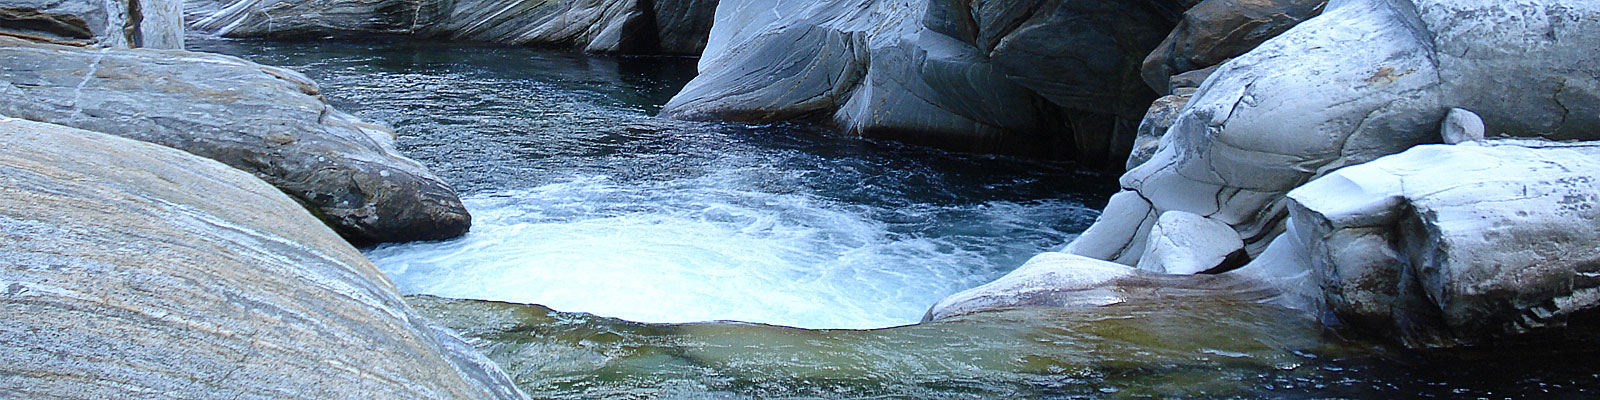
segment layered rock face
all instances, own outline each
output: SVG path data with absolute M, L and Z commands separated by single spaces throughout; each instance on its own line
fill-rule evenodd
M 1490 132 L 1563 139 L 1600 138 L 1600 80 L 1600 65 L 1590 53 L 1600 45 L 1600 3 L 1547 1 L 1532 2 L 1350 0 L 1330 3 L 1326 12 L 1222 66 L 1202 85 L 1161 140 L 1157 154 L 1121 177 L 1128 194 L 1115 196 L 1100 220 L 1068 248 L 1066 252 L 1135 265 L 1144 250 L 1153 220 L 1169 210 L 1193 213 L 1233 227 L 1251 255 L 1257 255 L 1284 227 L 1284 193 L 1326 172 L 1398 152 L 1418 144 L 1440 141 L 1439 124 L 1452 106 L 1477 111 Z
M 700 74 L 664 107 L 663 115 L 676 118 L 754 121 L 817 119 L 833 123 L 847 132 L 969 151 L 1072 157 L 1096 165 L 1118 162 L 1131 145 L 1137 122 L 1154 96 L 1137 75 L 1142 58 L 1166 36 L 1177 14 L 1191 3 L 1182 1 L 1143 0 L 1132 3 L 1094 0 L 1040 0 L 1009 2 L 834 0 L 793 1 L 739 0 L 720 3 L 711 39 L 700 61 Z
M 192 28 L 231 37 L 288 37 L 357 36 L 389 34 L 490 42 L 517 45 L 529 44 L 563 46 L 599 52 L 698 54 L 704 46 L 717 0 L 378 0 L 340 0 L 309 2 L 280 0 L 189 0 L 186 18 Z
M 1485 341 L 1530 332 L 1566 327 L 1580 331 L 1592 330 L 1600 318 L 1600 232 L 1593 229 L 1600 213 L 1600 142 L 1571 145 L 1543 142 L 1495 142 L 1479 145 L 1429 145 L 1334 172 L 1289 193 L 1295 239 L 1285 244 L 1301 246 L 1324 294 L 1325 306 L 1342 323 L 1375 332 L 1391 332 L 1418 344 Z
M 94 45 L 117 48 L 142 47 L 168 49 L 183 49 L 182 0 L 0 0 L 0 32 L 80 45 Z
M 0 115 L 59 124 L 165 145 L 219 161 L 251 173 L 282 189 L 355 243 L 443 239 L 459 236 L 469 229 L 470 217 L 452 189 L 417 163 L 394 151 L 392 130 L 364 122 L 329 106 L 318 94 L 318 86 L 300 74 L 225 56 L 185 52 L 75 48 L 0 37 Z
M 524 398 L 500 369 L 448 330 L 420 318 L 372 264 L 283 193 L 246 173 L 214 161 L 157 145 L 50 124 L 0 117 L 0 344 L 0 398 L 123 398 L 127 397 L 285 399 L 372 398 L 498 399 Z

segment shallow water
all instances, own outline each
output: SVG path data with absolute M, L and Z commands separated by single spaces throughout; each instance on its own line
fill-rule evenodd
M 462 191 L 476 218 L 473 233 L 461 240 L 370 248 L 368 252 L 405 292 L 547 304 L 562 312 L 539 306 L 412 297 L 408 300 L 431 319 L 456 329 L 511 373 L 523 390 L 536 398 L 1593 398 L 1600 389 L 1600 350 L 1591 345 L 1408 352 L 1331 336 L 1302 313 L 1258 304 L 1218 301 L 1131 305 L 1082 310 L 1026 310 L 978 315 L 907 327 L 871 330 L 797 329 L 746 323 L 653 324 L 726 319 L 810 327 L 880 327 L 913 322 L 935 298 L 997 277 L 1039 251 L 1056 248 L 1087 226 L 1114 186 L 1113 178 L 1078 172 L 1071 165 L 956 154 L 835 136 L 801 125 L 754 126 L 658 120 L 650 116 L 693 72 L 693 59 L 592 57 L 544 50 L 375 42 L 284 43 L 193 38 L 190 49 L 222 52 L 303 71 L 323 84 L 325 96 L 342 109 L 398 128 L 402 148 Z
M 813 328 L 874 328 L 914 323 L 941 297 L 995 279 L 1037 253 L 1058 248 L 1091 223 L 1104 196 L 1114 189 L 1113 177 L 1077 172 L 1068 164 L 957 154 L 835 136 L 805 125 L 748 125 L 671 121 L 652 117 L 660 105 L 692 76 L 694 59 L 594 57 L 534 49 L 371 42 L 287 43 L 199 40 L 192 48 L 244 55 L 262 63 L 291 67 L 318 80 L 332 103 L 361 117 L 396 127 L 402 148 L 462 191 L 475 222 L 471 233 L 460 240 L 382 246 L 367 254 L 405 293 L 520 302 L 645 322 L 743 321 Z

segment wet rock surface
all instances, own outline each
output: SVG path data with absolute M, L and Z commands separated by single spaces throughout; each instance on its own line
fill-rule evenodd
M 395 152 L 393 132 L 382 126 L 366 123 L 329 106 L 318 94 L 317 84 L 296 72 L 252 63 L 238 58 L 209 54 L 171 51 L 87 49 L 0 37 L 0 111 L 0 115 L 65 125 L 175 147 L 249 172 L 286 192 L 353 242 L 364 243 L 443 239 L 459 236 L 469 229 L 470 217 L 452 189 L 419 164 Z
M 419 317 L 369 261 L 283 193 L 250 175 L 214 161 L 166 147 L 68 127 L 0 117 L 0 344 L 0 398 L 123 398 L 134 396 L 195 399 L 374 398 L 505 399 L 524 398 L 499 368 L 448 330 Z

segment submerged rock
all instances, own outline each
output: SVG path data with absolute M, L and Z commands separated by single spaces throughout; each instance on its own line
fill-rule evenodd
M 1295 229 L 1285 235 L 1296 235 L 1320 283 L 1326 307 L 1339 322 L 1371 332 L 1392 332 L 1415 344 L 1480 343 L 1514 335 L 1564 328 L 1588 332 L 1600 318 L 1600 232 L 1593 228 L 1600 215 L 1600 144 L 1565 145 L 1539 142 L 1489 142 L 1485 145 L 1423 146 L 1365 164 L 1344 168 L 1289 193 Z
M 571 47 L 597 52 L 698 54 L 703 48 L 710 29 L 716 0 L 388 0 L 339 0 L 310 2 L 279 0 L 190 0 L 186 18 L 192 28 L 230 37 L 300 37 L 398 35 L 478 41 L 517 45 L 530 44 Z
M 184 0 L 0 0 L 0 33 L 78 45 L 93 45 L 116 48 L 143 47 L 147 48 L 182 49 L 184 29 L 181 16 Z
M 365 123 L 328 105 L 319 95 L 317 85 L 298 73 L 220 55 L 170 51 L 85 49 L 0 37 L 0 104 L 0 115 L 59 124 L 165 145 L 216 160 L 251 173 L 286 192 L 350 240 L 361 243 L 447 239 L 466 233 L 471 219 L 453 189 L 415 162 L 399 154 L 393 147 L 394 133 L 383 126 Z
M 447 329 L 426 321 L 407 306 L 377 268 L 289 197 L 250 175 L 217 162 L 166 147 L 50 124 L 0 117 L 0 344 L 0 398 L 121 398 L 144 395 L 189 399 L 241 398 L 260 399 L 400 398 L 499 399 L 524 398 L 499 368 Z
M 1106 261 L 1070 254 L 1052 252 L 1038 255 L 1016 270 L 993 282 L 949 296 L 932 306 L 923 318 L 924 322 L 977 313 L 1024 308 L 1057 308 L 1080 309 L 1122 304 L 1135 304 L 1144 307 L 1183 302 L 1227 300 L 1234 301 L 1267 301 L 1279 295 L 1275 287 L 1229 275 L 1188 275 L 1156 273 Z
M 969 151 L 1072 157 L 1094 165 L 1113 165 L 1129 150 L 1137 122 L 1154 96 L 1137 75 L 1140 61 L 1167 33 L 1183 1 L 1149 0 L 1126 2 L 1091 0 L 1041 0 L 973 3 L 933 0 L 906 2 L 867 0 L 814 0 L 808 1 L 732 0 L 720 4 L 708 47 L 700 60 L 700 74 L 664 107 L 662 114 L 672 118 L 740 121 L 823 120 L 851 133 Z

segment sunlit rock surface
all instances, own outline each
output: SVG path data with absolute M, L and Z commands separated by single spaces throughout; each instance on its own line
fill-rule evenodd
M 1565 139 L 1600 137 L 1600 65 L 1591 54 L 1600 46 L 1600 3 L 1550 0 L 1509 3 L 1496 1 L 1407 1 L 1351 0 L 1332 2 L 1324 14 L 1303 23 L 1222 66 L 1201 87 L 1166 134 L 1153 158 L 1122 176 L 1122 185 L 1138 195 L 1115 196 L 1103 217 L 1069 248 L 1068 252 L 1135 265 L 1138 257 L 1117 249 L 1142 249 L 1152 217 L 1173 210 L 1189 212 L 1232 225 L 1255 256 L 1282 230 L 1285 212 L 1283 194 L 1325 172 L 1399 152 L 1418 144 L 1440 142 L 1440 122 L 1453 106 L 1478 113 L 1491 135 L 1538 136 Z
M 1125 303 L 1148 307 L 1164 304 L 1217 300 L 1242 301 L 1267 301 L 1278 295 L 1275 288 L 1252 281 L 1238 279 L 1230 275 L 1192 275 L 1166 274 L 1133 268 L 1125 265 L 1071 254 L 1051 252 L 1037 256 L 1016 270 L 993 282 L 946 297 L 931 307 L 922 320 L 935 321 L 962 315 L 1003 310 L 1030 308 L 1055 308 L 1078 309 L 1099 307 Z
M 230 37 L 293 37 L 411 35 L 422 37 L 481 41 L 516 45 L 529 44 L 571 47 L 593 52 L 698 54 L 703 49 L 710 27 L 717 0 L 377 0 L 292 1 L 288 0 L 188 0 L 187 20 L 191 28 Z
M 522 398 L 501 370 L 449 331 L 418 317 L 370 262 L 283 193 L 248 174 L 214 161 L 158 145 L 43 123 L 0 117 L 0 345 L 0 397 L 98 399 L 144 397 L 199 399 L 233 398 L 248 399 L 411 398 L 459 399 Z
M 120 48 L 139 47 L 169 49 L 181 49 L 183 45 L 183 0 L 0 0 L 0 34 L 18 35 L 65 43 Z
M 0 115 L 60 124 L 174 147 L 248 171 L 288 193 L 352 241 L 363 243 L 441 239 L 459 236 L 469 228 L 470 217 L 452 189 L 419 164 L 395 152 L 393 132 L 382 126 L 365 123 L 328 105 L 320 96 L 316 84 L 296 72 L 252 63 L 238 58 L 200 53 L 139 50 L 93 50 L 0 37 Z
M 1320 281 L 1328 309 L 1341 323 L 1379 332 L 1392 332 L 1418 343 L 1484 342 L 1502 337 L 1557 328 L 1592 331 L 1600 305 L 1600 232 L 1593 228 L 1600 215 L 1600 143 L 1565 144 L 1530 141 L 1491 141 L 1481 145 L 1429 145 L 1334 172 L 1289 193 L 1296 235 Z
M 697 77 L 664 107 L 663 114 L 675 118 L 706 120 L 769 121 L 818 118 L 851 133 L 969 151 L 1071 157 L 1096 165 L 1119 163 L 1131 144 L 1136 126 L 1154 95 L 1138 76 L 1139 62 L 1166 36 L 1177 16 L 1191 2 L 1162 0 L 1127 2 L 1090 0 L 1038 0 L 1006 2 L 839 0 L 780 1 L 772 0 L 722 1 Z

